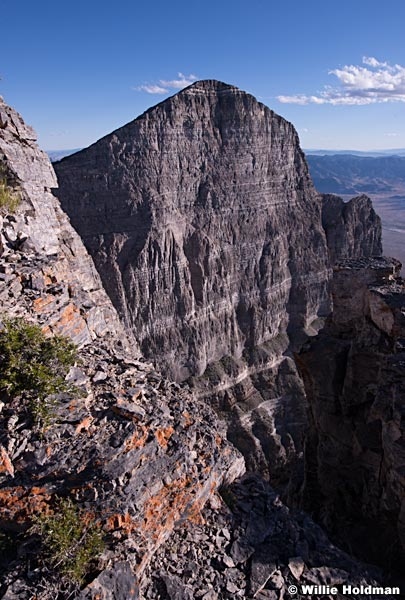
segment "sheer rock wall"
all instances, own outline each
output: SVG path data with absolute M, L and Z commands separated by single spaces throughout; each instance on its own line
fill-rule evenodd
M 375 212 L 370 198 L 364 194 L 356 197 L 347 202 L 338 196 L 330 194 L 322 194 L 322 224 L 325 230 L 332 267 L 339 260 L 372 256 L 382 256 L 382 232 L 381 219 Z
M 121 316 L 138 341 L 144 354 L 157 361 L 166 373 L 178 380 L 202 374 L 208 365 L 227 355 L 240 358 L 243 352 L 261 346 L 287 330 L 294 340 L 321 315 L 329 311 L 327 251 L 321 220 L 321 205 L 308 174 L 308 169 L 293 126 L 240 89 L 215 81 L 202 81 L 192 85 L 86 149 L 55 164 L 60 186 L 58 193 L 61 202 L 94 259 L 107 290 Z
M 310 408 L 311 420 L 306 441 L 306 473 L 305 492 L 306 504 L 340 541 L 350 542 L 354 550 L 361 553 L 369 560 L 384 564 L 390 568 L 398 568 L 405 555 L 405 481 L 404 477 L 405 453 L 404 415 L 405 399 L 405 286 L 399 275 L 401 264 L 393 259 L 381 258 L 343 261 L 335 266 L 332 287 L 334 310 L 324 329 L 308 343 L 296 359 L 304 380 Z

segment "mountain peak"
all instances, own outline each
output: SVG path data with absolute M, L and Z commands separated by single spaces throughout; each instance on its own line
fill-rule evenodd
M 205 80 L 199 80 L 195 82 L 186 88 L 183 89 L 180 93 L 188 91 L 201 91 L 205 91 L 212 92 L 210 91 L 219 92 L 234 92 L 245 93 L 235 86 L 226 83 L 218 80 L 212 79 L 207 79 Z

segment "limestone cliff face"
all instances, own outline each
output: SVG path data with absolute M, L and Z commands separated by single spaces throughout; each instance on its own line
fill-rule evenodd
M 94 260 L 108 294 L 146 357 L 152 358 L 160 370 L 179 381 L 191 376 L 200 396 L 210 401 L 228 422 L 228 436 L 243 452 L 249 468 L 279 480 L 287 480 L 297 458 L 302 455 L 302 438 L 306 426 L 305 395 L 292 358 L 285 355 L 293 345 L 298 347 L 306 331 L 317 332 L 319 318 L 327 315 L 330 308 L 328 289 L 329 263 L 325 237 L 321 221 L 321 200 L 314 190 L 294 127 L 240 89 L 215 81 L 200 81 L 160 104 L 92 146 L 55 164 L 59 185 L 58 196 Z
M 20 115 L 0 99 L 0 177 L 21 200 L 15 213 L 9 215 L 4 209 L 0 214 L 0 277 L 4 285 L 0 290 L 1 310 L 25 316 L 29 314 L 44 327 L 54 332 L 68 335 L 79 345 L 87 344 L 96 338 L 113 334 L 125 340 L 125 335 L 114 308 L 104 290 L 99 276 L 79 237 L 70 224 L 51 191 L 57 184 L 54 172 L 47 155 L 37 147 L 35 132 L 24 123 Z
M 88 148 L 55 164 L 59 182 L 59 198 L 93 258 L 111 299 L 147 357 L 152 357 L 166 373 L 178 380 L 203 373 L 208 365 L 226 356 L 241 358 L 242 354 L 273 340 L 282 332 L 288 331 L 291 339 L 295 339 L 321 315 L 326 315 L 329 309 L 327 251 L 321 220 L 320 200 L 314 190 L 294 127 L 240 89 L 215 81 L 202 81 L 194 84 Z
M 404 281 L 397 276 L 402 265 L 393 259 L 381 258 L 343 261 L 335 267 L 332 288 L 334 310 L 324 330 L 306 346 L 297 359 L 304 379 L 312 417 L 306 443 L 306 504 L 340 540 L 349 541 L 353 549 L 362 552 L 366 559 L 384 563 L 391 568 L 399 565 L 405 554 L 405 489 L 404 470 L 405 458 L 404 413 L 405 391 L 405 319 L 404 315 L 405 297 Z
M 345 203 L 339 196 L 329 194 L 322 194 L 322 224 L 325 231 L 332 266 L 339 260 L 350 258 L 358 258 L 372 256 L 382 256 L 382 233 L 381 220 L 374 210 L 370 198 L 365 195 L 358 196 Z

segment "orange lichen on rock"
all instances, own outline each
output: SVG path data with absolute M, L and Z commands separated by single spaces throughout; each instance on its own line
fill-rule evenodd
M 10 458 L 8 454 L 3 446 L 0 446 L 0 473 L 7 473 L 13 477 L 14 477 L 14 467 Z
M 47 494 L 45 488 L 41 488 L 35 486 L 30 489 L 20 486 L 12 488 L 8 488 L 0 490 L 0 509 L 1 519 L 3 522 L 9 522 L 26 525 L 30 522 L 33 516 L 39 513 L 48 513 L 51 496 Z
M 168 427 L 155 430 L 155 436 L 157 441 L 162 448 L 166 449 L 170 438 L 173 434 L 175 429 L 171 426 Z
M 72 411 L 76 409 L 78 405 L 78 403 L 77 399 L 73 399 L 69 404 L 68 406 L 68 410 L 71 411 Z
M 148 428 L 142 425 L 132 436 L 126 439 L 124 444 L 125 446 L 125 452 L 129 452 L 130 450 L 144 447 L 148 436 Z
M 224 442 L 223 438 L 218 434 L 215 437 L 215 441 L 216 445 L 218 448 L 222 447 L 222 446 Z
M 48 274 L 44 273 L 43 281 L 46 286 L 49 285 L 56 283 L 57 281 L 56 277 Z
M 195 501 L 195 503 L 191 505 L 187 512 L 187 519 L 188 521 L 197 525 L 204 525 L 205 521 L 202 515 L 202 511 L 204 503 L 202 499 Z
M 107 531 L 123 530 L 125 534 L 129 535 L 136 527 L 135 523 L 129 513 L 125 513 L 123 514 L 116 514 L 112 515 L 107 519 L 106 523 L 106 527 Z
M 183 420 L 184 418 L 183 423 L 184 427 L 188 428 L 190 426 L 194 423 L 194 419 L 193 419 L 188 411 L 184 411 L 182 414 Z
M 89 416 L 85 417 L 77 426 L 75 430 L 75 435 L 80 434 L 83 430 L 88 431 L 90 426 L 94 419 L 90 414 Z
M 38 298 L 33 301 L 33 307 L 35 311 L 39 313 L 44 311 L 51 304 L 55 301 L 55 297 L 52 295 L 48 294 Z
M 86 322 L 80 314 L 79 310 L 73 303 L 69 303 L 62 312 L 60 317 L 54 325 L 56 332 L 60 334 L 66 334 L 70 332 L 72 336 L 73 335 L 78 335 L 84 330 L 86 326 Z
M 144 519 L 141 525 L 142 531 L 152 533 L 153 538 L 158 539 L 163 531 L 170 531 L 178 519 L 188 518 L 189 513 L 194 511 L 196 504 L 200 507 L 199 500 L 196 501 L 196 494 L 198 490 L 198 486 L 192 486 L 190 479 L 186 477 L 182 477 L 163 488 L 146 502 L 144 508 Z

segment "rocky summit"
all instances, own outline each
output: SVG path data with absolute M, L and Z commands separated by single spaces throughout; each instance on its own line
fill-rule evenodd
M 323 598 L 348 597 L 327 591 L 331 586 L 388 587 L 396 598 L 405 546 L 403 454 L 405 291 L 398 260 L 381 257 L 381 224 L 368 197 L 360 196 L 346 203 L 336 196 L 319 195 L 314 188 L 293 126 L 241 90 L 217 81 L 197 82 L 86 149 L 55 163 L 58 181 L 46 155 L 36 146 L 34 133 L 14 110 L 0 101 L 0 596 L 4 600 L 230 600 L 235 598 L 282 600 L 305 584 L 323 590 Z M 46 340 L 64 340 L 71 339 L 78 350 L 65 372 L 63 387 L 44 387 L 51 366 L 57 376 L 58 361 L 50 356 Z M 27 378 L 20 382 L 13 353 L 21 340 L 9 324 L 18 323 L 32 364 L 19 369 Z M 47 359 L 29 350 L 34 339 L 48 349 Z M 28 386 L 30 381 L 38 382 L 35 394 Z

